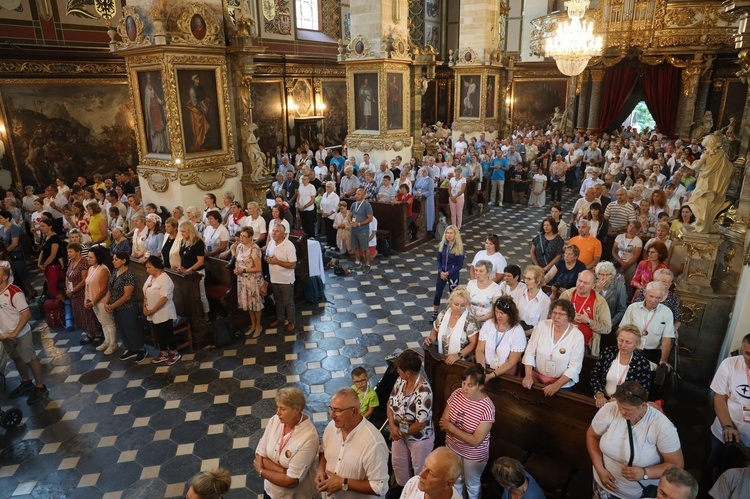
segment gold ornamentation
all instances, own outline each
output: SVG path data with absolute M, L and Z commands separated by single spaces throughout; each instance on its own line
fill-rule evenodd
M 209 46 L 224 45 L 224 40 L 219 37 L 221 29 L 215 18 L 213 11 L 206 4 L 198 3 L 189 3 L 186 5 L 177 7 L 172 11 L 177 13 L 175 27 L 178 33 L 171 36 L 171 43 L 176 44 L 184 44 Z M 170 12 L 170 19 L 176 15 Z
M 491 119 L 476 121 L 478 120 L 472 120 L 470 121 L 461 119 L 457 119 L 452 123 L 451 128 L 454 130 L 469 134 L 474 133 L 485 132 L 493 133 L 498 130 L 498 124 L 496 119 Z
M 181 185 L 189 185 L 194 184 L 203 190 L 208 191 L 221 188 L 228 178 L 236 177 L 238 174 L 237 165 L 227 165 L 207 169 L 184 171 L 179 172 L 179 180 Z
M 702 63 L 696 64 L 692 63 L 685 67 L 682 72 L 683 96 L 688 97 L 696 91 L 698 84 L 698 80 L 702 70 Z
M 670 9 L 665 16 L 665 20 L 668 25 L 675 25 L 681 27 L 687 26 L 694 23 L 696 19 L 696 11 L 691 8 L 680 8 L 676 9 Z
M 683 324 L 690 324 L 697 319 L 704 313 L 706 308 L 706 304 L 700 303 L 686 303 L 684 300 L 682 303 L 682 310 Z
M 362 35 L 360 34 L 354 37 L 346 48 L 346 59 L 362 59 L 375 57 L 375 55 L 372 51 L 372 44 Z
M 71 63 L 55 62 L 51 63 L 29 62 L 7 61 L 0 61 L 0 74 L 17 74 L 22 73 L 26 76 L 33 74 L 40 74 L 63 75 L 71 74 L 82 75 L 86 74 L 107 75 L 126 75 L 126 65 L 119 63 Z
M 118 50 L 142 46 L 151 46 L 151 41 L 149 37 L 144 36 L 144 30 L 145 26 L 136 10 L 134 6 L 125 6 L 122 10 L 122 17 L 118 23 L 117 32 L 122 40 L 115 43 L 116 49 Z
M 687 252 L 687 256 L 688 260 L 697 255 L 700 259 L 705 260 L 713 260 L 715 253 L 719 247 L 717 244 L 697 244 L 686 241 L 685 240 L 685 244 Z
M 411 59 L 409 52 L 409 44 L 407 39 L 403 36 L 396 36 L 391 42 L 390 59 Z
M 175 181 L 179 178 L 175 171 L 162 170 L 149 168 L 144 168 L 141 164 L 137 169 L 138 175 L 144 178 L 147 182 L 151 190 L 155 192 L 162 193 L 168 191 L 170 180 Z
M 470 47 L 466 47 L 468 48 L 461 50 L 457 53 L 456 57 L 455 66 L 470 65 L 477 65 L 481 64 L 476 51 Z
M 363 152 L 391 150 L 398 152 L 406 148 L 412 147 L 412 137 L 408 135 L 404 135 L 398 138 L 384 139 L 376 138 L 365 135 L 355 133 L 347 135 L 347 144 L 350 148 L 357 149 Z

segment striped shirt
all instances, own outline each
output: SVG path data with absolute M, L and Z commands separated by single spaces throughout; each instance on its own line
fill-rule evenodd
M 620 205 L 617 203 L 611 203 L 607 205 L 604 214 L 605 218 L 609 220 L 610 233 L 619 233 L 626 227 L 628 223 L 636 220 L 636 213 L 631 204 Z
M 470 434 L 474 433 L 479 425 L 486 422 L 495 423 L 495 406 L 489 397 L 484 397 L 476 402 L 466 398 L 461 389 L 456 389 L 448 399 L 449 411 L 449 418 L 452 424 L 462 431 Z M 488 432 L 483 441 L 476 447 L 471 446 L 449 434 L 445 436 L 446 446 L 453 450 L 460 456 L 469 460 L 486 462 L 489 458 L 489 447 L 490 433 Z

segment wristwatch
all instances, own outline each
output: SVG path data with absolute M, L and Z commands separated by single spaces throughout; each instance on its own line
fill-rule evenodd
M 643 471 L 643 480 L 648 480 L 649 478 L 646 471 L 646 469 L 644 466 Z
M 344 478 L 343 483 L 341 490 L 344 491 L 348 491 L 348 478 Z

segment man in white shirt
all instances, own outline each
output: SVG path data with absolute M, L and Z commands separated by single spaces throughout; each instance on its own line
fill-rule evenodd
M 336 391 L 332 398 L 329 409 L 332 421 L 326 427 L 323 434 L 317 474 L 315 480 L 317 490 L 337 499 L 358 499 L 384 497 L 389 488 L 388 461 L 389 452 L 385 440 L 376 427 L 361 415 L 359 400 L 356 392 L 347 386 Z
M 370 162 L 370 158 L 369 154 L 365 153 L 363 157 L 363 162 L 359 166 L 359 175 L 362 176 L 366 171 L 370 171 L 375 174 L 376 168 L 374 164 Z
M 459 135 L 458 140 L 453 144 L 454 155 L 461 155 L 465 153 L 468 148 L 468 144 L 463 133 Z
M 388 177 L 392 184 L 394 180 L 393 171 L 389 170 L 387 161 L 383 160 L 380 164 L 379 171 L 375 175 L 375 180 L 378 186 L 378 187 L 382 187 L 384 177 Z
M 285 227 L 281 224 L 275 224 L 271 235 L 272 239 L 266 247 L 266 261 L 269 265 L 270 280 L 276 307 L 276 320 L 269 325 L 273 328 L 278 327 L 286 323 L 286 331 L 291 332 L 295 330 L 295 310 L 294 293 L 295 269 L 297 262 L 296 248 L 292 242 L 288 240 Z
M 629 305 L 622 320 L 620 325 L 632 324 L 638 327 L 641 332 L 641 342 L 639 347 L 646 358 L 656 364 L 667 364 L 672 346 L 672 342 L 675 337 L 674 330 L 674 321 L 672 311 L 666 306 L 661 303 L 666 293 L 664 286 L 658 281 L 651 281 L 646 287 L 645 300 Z
M 454 487 L 455 482 L 462 472 L 461 462 L 456 453 L 447 447 L 442 446 L 435 449 L 427 456 L 422 470 L 420 474 L 411 478 L 405 485 L 399 499 L 461 499 L 461 495 Z
M 315 153 L 315 158 L 316 160 L 320 160 L 324 162 L 327 157 L 327 152 L 323 144 L 319 144 L 319 148 L 318 149 Z

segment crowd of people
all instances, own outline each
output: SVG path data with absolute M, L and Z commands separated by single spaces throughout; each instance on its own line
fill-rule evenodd
M 261 314 L 269 287 L 275 297 L 276 318 L 269 326 L 295 331 L 294 283 L 297 254 L 288 236 L 295 229 L 322 240 L 330 250 L 351 255 L 365 273 L 371 271 L 377 225 L 370 202 L 406 203 L 411 230 L 415 230 L 414 199 L 425 200 L 425 229 L 436 230 L 435 195 L 440 186 L 448 189 L 451 224 L 439 236 L 432 328 L 423 345 L 435 345 L 447 364 L 468 360 L 478 363 L 464 373 L 462 387 L 452 394 L 438 425 L 446 435 L 446 448 L 435 449 L 430 384 L 422 375 L 420 357 L 408 350 L 396 360 L 399 375 L 387 411 L 396 480 L 406 497 L 453 497 L 453 487 L 471 497 L 479 497 L 479 478 L 488 461 L 489 437 L 496 409 L 482 389 L 486 382 L 504 374 L 519 375 L 525 388 L 540 387 L 548 397 L 578 384 L 585 352 L 599 358 L 591 375 L 592 393 L 599 411 L 586 437 L 595 470 L 595 497 L 639 497 L 642 486 L 662 486 L 660 480 L 691 487 L 674 425 L 649 401 L 654 370 L 670 370 L 670 355 L 682 320 L 679 296 L 674 291 L 674 279 L 681 271 L 680 240 L 694 221 L 688 199 L 697 182 L 690 165 L 701 156 L 701 145 L 669 141 L 658 132 L 563 136 L 555 131 L 520 127 L 508 139 L 463 138 L 438 142 L 436 154 L 402 164 L 401 157 L 375 165 L 367 153 L 360 162 L 344 150 L 267 154 L 267 166 L 278 173 L 268 192 L 271 215 L 267 222 L 258 203 L 241 204 L 231 192 L 206 194 L 202 208 L 174 206 L 169 213 L 150 202 L 143 207 L 138 187 L 126 172 L 107 180 L 95 175 L 91 185 L 81 176 L 70 187 L 62 177 L 38 199 L 30 186 L 21 200 L 9 189 L 0 218 L 0 321 L 4 322 L 0 339 L 17 341 L 14 357 L 22 381 L 10 397 L 28 394 L 31 405 L 46 396 L 42 370 L 32 346 L 27 301 L 40 292 L 31 285 L 26 253 L 38 254 L 37 267 L 45 276 L 44 297 L 62 304 L 69 300 L 75 327 L 83 332 L 81 341 L 110 356 L 124 346 L 120 359 L 141 362 L 147 357 L 137 318 L 141 315 L 151 323 L 159 352 L 150 362 L 171 365 L 181 359 L 172 330 L 177 316 L 173 299 L 174 285 L 165 269 L 199 276 L 202 312 L 210 312 L 205 289 L 205 257 L 233 259 L 239 306 L 250 315 L 249 336 L 262 334 Z M 318 454 L 317 434 L 305 413 L 305 396 L 291 387 L 278 391 L 278 409 L 256 451 L 255 468 L 264 479 L 268 497 L 296 497 L 294 491 L 336 493 L 336 497 L 384 494 L 387 489 L 387 448 L 379 432 L 368 424 L 360 383 L 366 370 L 352 388 L 335 393 L 329 408 L 332 417 Z M 488 236 L 482 249 L 467 248 L 460 237 L 467 182 L 489 178 L 490 191 L 483 202 L 492 207 L 511 202 L 545 207 L 549 191 L 550 210 L 529 245 L 532 264 L 524 268 L 503 258 L 499 236 Z M 727 408 L 716 412 L 722 432 L 715 434 L 717 453 L 725 442 L 750 435 L 732 397 L 731 381 L 711 386 Z M 518 463 L 502 462 L 493 464 L 493 472 L 511 498 L 538 487 Z M 148 274 L 140 305 L 133 299 L 136 283 L 130 261 L 142 262 Z M 631 440 L 637 440 L 639 454 L 624 464 L 618 444 L 632 424 Z M 567 221 L 561 203 L 563 193 L 580 194 Z M 474 253 L 466 286 L 459 281 L 469 253 Z M 446 286 L 449 292 L 448 307 L 439 310 Z M 664 434 L 655 443 L 645 434 Z

